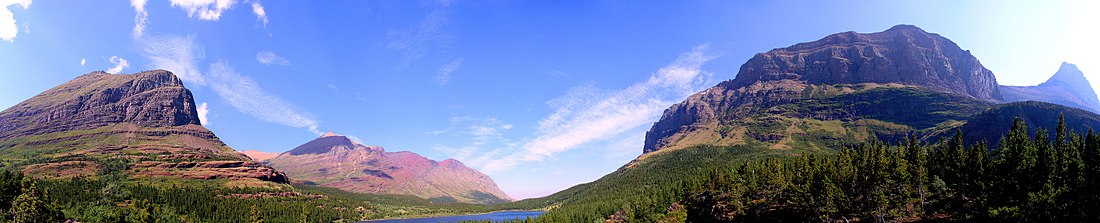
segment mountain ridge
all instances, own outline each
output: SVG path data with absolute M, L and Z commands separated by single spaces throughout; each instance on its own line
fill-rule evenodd
M 412 195 L 441 202 L 456 202 L 489 204 L 512 200 L 509 196 L 501 190 L 491 178 L 453 158 L 439 161 L 432 160 L 408 151 L 387 152 L 383 147 L 363 145 L 346 137 L 332 133 L 325 134 L 266 161 L 270 165 L 285 172 L 294 179 L 310 184 L 338 188 L 346 191 L 363 193 Z
M 1006 102 L 1029 101 L 1041 101 L 1059 104 L 1088 110 L 1096 113 L 1100 113 L 1100 100 L 1097 96 L 1090 83 L 1076 65 L 1064 61 L 1059 68 L 1059 70 L 1046 81 L 1036 86 L 1000 86 L 1003 90 Z
M 192 94 L 173 73 L 163 70 L 152 70 L 131 74 L 109 74 L 101 71 L 85 74 L 50 89 L 0 112 L 0 157 L 4 161 L 3 165 L 19 168 L 25 173 L 42 177 L 59 177 L 92 176 L 120 172 L 140 178 L 159 178 L 254 180 L 282 183 L 289 181 L 281 172 L 254 161 L 228 147 L 214 134 L 200 124 Z

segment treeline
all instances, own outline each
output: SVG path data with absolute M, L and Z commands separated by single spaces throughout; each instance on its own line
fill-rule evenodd
M 64 222 L 68 220 L 83 222 L 304 222 L 354 222 L 367 219 L 445 215 L 484 212 L 488 208 L 478 205 L 458 204 L 436 205 L 421 199 L 403 196 L 375 195 L 344 192 L 333 189 L 307 186 L 292 188 L 234 188 L 223 186 L 224 181 L 206 181 L 171 179 L 162 179 L 157 182 L 129 179 L 125 174 L 113 173 L 99 176 L 95 179 L 79 178 L 60 180 L 36 180 L 15 171 L 1 170 L 0 175 L 0 222 Z
M 922 146 L 914 139 L 900 145 L 888 145 L 872 142 L 830 154 L 806 154 L 793 158 L 772 158 L 748 162 L 713 172 L 701 188 L 691 189 L 682 200 L 671 206 L 682 206 L 687 217 L 673 221 L 706 222 L 740 222 L 805 221 L 840 222 L 856 221 L 879 222 L 895 221 L 908 222 L 925 220 L 995 222 L 1100 222 L 1100 135 L 1091 131 L 1083 135 L 1068 132 L 1063 118 L 1059 120 L 1054 139 L 1049 138 L 1047 130 L 1039 129 L 1033 138 L 1028 135 L 1025 123 L 1016 118 L 1009 133 L 992 150 L 982 143 L 964 147 L 961 132 L 952 139 L 933 146 Z

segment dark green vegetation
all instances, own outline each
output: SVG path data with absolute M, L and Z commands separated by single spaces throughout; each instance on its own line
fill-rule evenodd
M 829 153 L 779 153 L 747 146 L 690 148 L 650 158 L 633 169 L 610 174 L 595 182 L 578 186 L 549 197 L 513 203 L 514 207 L 560 206 L 535 220 L 541 222 L 589 222 L 607 220 L 618 222 L 675 222 L 876 221 L 903 221 L 1054 222 L 1100 222 L 1100 133 L 1076 134 L 1067 129 L 1066 122 L 1058 122 L 1051 138 L 1043 128 L 1036 128 L 1032 137 L 1023 121 L 1018 119 L 995 148 L 979 143 L 966 147 L 961 133 L 933 146 L 921 146 L 914 137 L 904 143 L 889 145 L 876 141 Z
M 81 178 L 42 180 L 34 180 L 19 173 L 6 170 L 0 172 L 0 203 L 5 221 L 26 222 L 60 222 L 64 219 L 72 219 L 82 222 L 260 222 L 346 222 L 352 222 L 367 219 L 447 215 L 485 212 L 487 208 L 483 206 L 463 204 L 433 204 L 426 200 L 411 196 L 363 194 L 344 192 L 337 189 L 302 185 L 291 188 L 226 187 L 219 182 L 173 179 L 130 179 L 122 174 L 114 174 L 93 179 Z
M 1057 136 L 1051 140 L 1040 127 L 1035 137 L 1029 137 L 1026 125 L 1017 120 L 999 146 L 991 150 L 981 143 L 965 148 L 961 134 L 946 142 L 933 147 L 921 147 L 914 141 L 905 145 L 890 146 L 875 142 L 827 155 L 812 154 L 792 159 L 772 159 L 749 162 L 739 166 L 716 171 L 701 190 L 696 188 L 682 203 L 687 207 L 687 219 L 693 222 L 821 221 L 860 220 L 873 221 L 913 221 L 923 219 L 990 221 L 1001 222 L 1092 222 L 1100 220 L 1100 191 L 1094 185 L 1100 183 L 1100 135 L 1091 133 L 1083 135 L 1070 134 L 1063 123 L 1054 131 Z

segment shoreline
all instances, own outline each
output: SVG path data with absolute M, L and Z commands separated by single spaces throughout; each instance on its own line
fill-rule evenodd
M 375 222 L 393 220 L 399 220 L 422 219 L 432 218 L 447 217 L 456 217 L 467 216 L 484 215 L 505 212 L 539 212 L 544 214 L 548 211 L 540 210 L 501 210 L 497 211 L 478 213 L 467 214 L 455 215 L 440 215 L 436 216 L 414 217 L 392 218 L 374 219 L 359 221 L 356 222 Z

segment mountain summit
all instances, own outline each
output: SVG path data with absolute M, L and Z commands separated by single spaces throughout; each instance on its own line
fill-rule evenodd
M 937 34 L 929 33 L 913 25 L 898 25 L 878 33 L 865 33 L 848 32 L 833 34 L 816 41 L 796 44 L 785 48 L 780 48 L 756 55 L 742 65 L 735 79 L 724 84 L 730 89 L 749 86 L 762 81 L 789 80 L 807 84 L 895 83 L 922 87 L 938 91 L 970 96 L 988 100 L 1000 100 L 1002 96 L 993 73 L 987 69 L 968 51 L 962 49 L 952 41 Z
M 1076 65 L 1064 62 L 1053 76 L 1045 82 L 1036 86 L 1001 86 L 1004 93 L 1005 101 L 1011 102 L 1020 101 L 1040 101 L 1059 104 L 1088 110 L 1096 113 L 1100 113 L 1100 101 L 1092 87 L 1082 72 L 1078 69 Z
M 376 146 L 365 146 L 346 137 L 330 132 L 268 160 L 270 165 L 283 171 L 295 179 L 305 181 L 310 184 L 333 187 L 353 192 L 384 194 L 399 194 L 412 195 L 440 202 L 457 202 L 486 204 L 504 202 L 512 199 L 499 189 L 491 178 L 453 159 L 437 162 L 411 152 L 386 152 L 384 148 Z
M 42 177 L 59 177 L 92 176 L 120 171 L 136 177 L 168 177 L 194 179 L 262 180 L 283 183 L 288 181 L 282 173 L 254 161 L 228 147 L 213 133 L 201 126 L 192 94 L 174 74 L 162 69 L 131 74 L 109 74 L 101 71 L 85 74 L 0 112 L 0 160 L 4 160 L 3 166 L 19 167 L 26 173 Z

